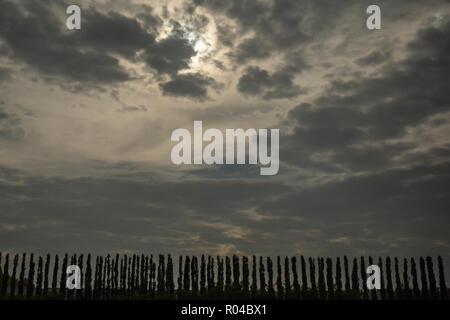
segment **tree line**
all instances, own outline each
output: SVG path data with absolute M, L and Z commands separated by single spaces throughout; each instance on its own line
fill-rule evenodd
M 261 257 L 251 256 L 251 263 L 248 256 L 180 256 L 175 264 L 171 255 L 112 255 L 102 256 L 82 255 L 45 256 L 0 254 L 0 299 L 81 299 L 86 300 L 109 299 L 331 299 L 401 300 L 412 299 L 424 299 L 429 300 L 448 299 L 442 256 L 437 257 L 437 278 L 432 257 L 405 258 L 401 261 L 398 257 L 374 260 L 370 255 L 367 260 L 363 257 L 349 259 L 345 256 L 334 259 L 318 257 Z M 366 266 L 377 264 L 381 272 L 381 288 L 377 290 L 369 290 L 366 285 Z M 68 275 L 65 271 L 69 265 L 77 265 L 80 269 L 81 289 L 70 290 L 65 287 Z

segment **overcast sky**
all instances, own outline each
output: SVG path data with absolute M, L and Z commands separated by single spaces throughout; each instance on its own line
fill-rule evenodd
M 376 1 L 382 12 L 382 30 L 369 31 L 366 27 L 366 8 L 374 1 L 224 0 L 148 1 L 81 1 L 83 29 L 70 31 L 65 26 L 67 4 L 59 1 L 0 1 L 0 251 L 9 252 L 61 253 L 66 251 L 92 253 L 138 252 L 184 254 L 343 255 L 401 256 L 443 255 L 450 271 L 450 1 Z M 170 160 L 171 132 L 178 127 L 193 130 L 193 120 L 202 120 L 204 128 L 280 128 L 280 174 L 262 178 L 256 166 L 174 166 Z

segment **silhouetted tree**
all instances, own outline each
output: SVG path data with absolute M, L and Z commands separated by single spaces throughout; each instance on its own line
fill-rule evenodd
M 191 262 L 191 279 L 192 293 L 194 296 L 198 294 L 199 287 L 198 286 L 199 273 L 198 266 L 197 257 L 195 256 L 193 256 Z
M 211 287 L 213 294 L 215 291 L 215 273 L 214 269 L 215 271 L 214 264 L 214 257 L 211 257 L 211 265 L 210 269 L 211 283 Z
M 140 266 L 139 285 L 139 293 L 142 297 L 145 293 L 145 291 L 146 285 L 145 279 L 146 273 L 145 275 L 146 266 L 146 262 L 144 254 L 141 254 Z M 173 277 L 173 273 L 172 271 L 172 275 Z M 173 264 L 172 267 L 173 269 Z
M 131 295 L 132 285 L 132 257 L 129 257 L 128 261 L 127 272 L 127 293 L 128 299 Z
M 233 255 L 233 284 L 234 290 L 239 291 L 241 290 L 240 283 L 240 272 L 239 259 L 237 256 Z
M 426 259 L 427 270 L 428 276 L 429 281 L 430 295 L 433 300 L 435 300 L 438 298 L 437 287 L 436 281 L 434 273 L 432 258 L 429 256 L 427 256 Z
M 167 259 L 166 278 L 166 290 L 170 296 L 174 296 L 173 295 L 175 291 L 174 277 L 173 272 L 173 263 L 171 255 L 169 254 Z M 195 268 L 197 271 L 196 262 L 196 258 L 195 261 Z M 196 279 L 193 280 L 196 281 Z M 198 274 L 197 277 L 198 279 Z
M 68 265 L 68 254 L 66 253 L 63 260 L 61 272 L 60 287 L 60 293 L 63 298 L 67 297 L 66 296 L 66 287 L 67 273 L 66 273 Z
M 119 254 L 116 254 L 114 269 L 114 295 L 118 294 L 119 288 L 119 268 L 120 258 Z M 147 285 L 148 277 L 147 271 L 148 273 L 148 255 L 146 258 L 146 281 L 144 285 L 144 290 L 146 293 L 147 289 Z
M 349 292 L 351 289 L 351 283 L 349 273 L 349 266 L 347 256 L 344 256 L 344 264 L 345 282 L 345 291 Z
M 10 293 L 10 294 L 13 298 L 15 296 L 16 282 L 16 275 L 19 256 L 17 253 L 14 257 L 13 262 L 13 270 L 11 278 Z
M 121 274 L 120 278 L 121 286 L 121 294 L 122 296 L 126 295 L 126 290 L 127 284 L 126 280 L 127 270 L 127 263 L 128 258 L 126 254 L 125 254 L 121 260 L 121 268 L 120 272 Z
M 318 260 L 318 283 L 319 295 L 320 299 L 326 299 L 326 293 L 325 276 L 324 271 L 325 273 L 324 260 L 324 259 L 319 257 Z
M 424 299 L 428 299 L 429 297 L 428 283 L 427 278 L 425 266 L 425 261 L 423 257 L 420 257 L 420 264 L 421 280 L 421 284 L 422 284 L 421 288 L 422 298 Z
M 100 259 L 98 255 L 96 258 L 95 264 L 95 268 L 93 282 L 93 290 L 92 295 L 93 299 L 97 299 L 99 294 L 99 263 Z M 124 290 L 124 296 L 126 293 L 126 285 L 125 283 Z M 124 278 L 125 280 L 125 277 Z
M 95 267 L 93 275 L 93 284 L 92 297 L 93 299 L 97 299 L 99 294 L 99 279 L 98 281 L 99 275 L 99 263 L 100 259 L 98 255 L 95 260 Z M 124 282 L 126 278 L 126 274 L 125 271 L 127 267 L 125 260 L 124 263 Z M 124 283 L 124 290 L 123 294 L 125 297 L 127 293 L 126 291 L 127 285 L 128 284 Z
M 401 281 L 400 276 L 398 259 L 396 256 L 394 259 L 395 267 L 394 265 L 395 272 L 396 290 L 396 296 L 398 299 L 402 299 L 403 297 L 403 290 Z
M 43 268 L 43 260 L 41 256 L 39 256 L 38 261 L 37 277 L 36 286 L 36 296 L 39 297 L 42 295 L 42 284 L 43 278 L 42 274 Z
M 337 298 L 340 298 L 342 294 L 343 287 L 342 282 L 342 272 L 340 259 L 341 258 L 337 257 L 336 262 L 336 294 Z
M 158 271 L 157 280 L 157 294 L 162 296 L 165 292 L 165 259 L 164 255 L 160 254 L 159 257 Z M 190 279 L 188 277 L 188 283 Z
M 217 290 L 219 295 L 222 295 L 224 288 L 224 260 L 217 256 L 218 269 L 218 273 Z
M 281 265 L 280 256 L 277 256 L 277 278 L 276 282 L 277 290 L 277 295 L 279 299 L 283 298 L 284 294 L 284 292 L 282 282 L 282 270 Z
M 26 294 L 27 298 L 31 298 L 33 296 L 34 292 L 34 282 L 35 266 L 34 259 L 33 261 L 34 256 L 31 252 L 30 256 L 29 269 L 27 280 L 27 292 Z
M 52 278 L 52 293 L 53 295 L 57 295 L 57 284 L 58 274 L 59 262 L 59 258 L 57 254 L 55 256 L 55 260 L 53 269 Z
M 285 257 L 284 266 L 284 282 L 285 294 L 285 298 L 289 298 L 291 294 L 291 288 L 290 275 L 289 262 L 289 258 L 287 257 Z
M 357 260 L 355 257 L 353 260 L 352 277 L 352 291 L 360 293 L 359 292 L 359 287 L 358 270 Z
M 43 295 L 47 297 L 49 285 L 49 278 L 50 260 L 50 254 L 47 254 L 46 259 L 44 271 L 44 276 L 43 291 Z
M 248 295 L 249 289 L 249 270 L 248 261 L 248 257 L 244 256 L 243 259 L 243 273 L 242 290 L 244 295 Z
M 378 265 L 380 269 L 380 285 L 381 287 L 380 292 L 380 296 L 383 301 L 386 297 L 385 283 L 384 278 L 385 278 L 383 268 L 383 264 L 382 259 L 380 256 L 378 260 Z
M 330 299 L 334 299 L 334 290 L 333 277 L 332 266 L 332 262 L 331 258 L 327 258 L 326 260 L 327 278 L 327 288 L 328 298 Z
M 23 297 L 24 291 L 24 285 L 25 271 L 26 265 L 25 267 L 26 261 L 26 255 L 27 254 L 23 253 L 22 258 L 20 275 L 19 276 L 18 291 L 18 295 L 21 297 Z
M 139 292 L 140 286 L 140 258 L 138 254 L 136 257 L 136 270 L 135 275 L 134 290 L 135 292 Z M 166 282 L 166 288 L 167 286 L 167 280 Z M 167 290 L 166 291 L 167 293 Z
M 3 296 L 2 291 L 3 279 L 3 275 L 0 271 L 0 295 L 1 298 Z M 2 257 L 2 252 L 0 252 L 0 270 L 1 271 L 3 271 L 1 267 Z
M 390 257 L 387 257 L 386 260 L 386 272 L 387 290 L 387 295 L 388 299 L 394 299 L 394 295 L 392 279 L 391 268 L 391 261 Z
M 294 296 L 297 300 L 300 296 L 300 286 L 298 277 L 297 268 L 296 258 L 294 255 L 291 259 L 291 265 L 293 276 L 293 290 Z
M 310 275 L 311 288 L 311 292 L 314 298 L 316 297 L 317 293 L 316 278 L 315 269 L 315 265 L 314 258 L 310 257 L 309 257 Z
M 87 256 L 86 264 L 85 279 L 84 292 L 85 290 L 84 295 L 86 299 L 91 299 L 92 295 L 92 273 L 91 260 L 91 256 L 90 252 Z
M 201 257 L 200 276 L 200 294 L 203 295 L 206 293 L 206 264 L 205 257 L 203 254 Z
M 372 289 L 371 292 L 371 299 L 373 300 L 377 300 L 377 290 L 379 289 Z M 369 259 L 369 265 L 373 265 L 374 263 L 373 258 L 372 260 L 372 256 L 369 256 L 368 261 Z M 381 273 L 380 276 L 381 278 Z
M 7 295 L 7 289 L 9 277 L 9 254 L 6 254 L 5 258 L 5 262 L 3 270 L 1 286 L 0 291 L 0 296 L 2 296 L 3 297 Z
M 411 293 L 409 285 L 408 266 L 408 262 L 406 258 L 404 258 L 403 267 L 403 292 L 404 298 L 409 299 L 411 298 Z
M 208 292 L 212 292 L 212 288 L 211 273 L 211 258 L 212 257 L 208 256 L 207 263 L 207 288 Z
M 107 299 L 110 299 L 113 290 L 114 284 L 114 257 L 113 259 L 109 253 L 107 256 L 106 262 L 107 278 L 106 291 L 106 295 Z M 141 291 L 141 287 L 138 287 L 139 291 L 140 293 Z M 143 276 L 142 274 L 139 276 Z
M 145 257 L 144 278 L 144 282 L 142 284 L 142 286 L 143 294 L 146 295 L 148 294 L 148 290 L 149 274 L 149 257 L 147 254 Z M 179 285 L 178 287 L 178 291 L 180 289 Z
M 135 276 L 136 260 L 136 256 L 137 255 L 133 254 L 132 259 L 131 270 L 130 287 L 130 291 L 132 295 L 134 295 L 135 285 Z M 163 269 L 165 270 L 164 262 L 161 261 L 161 256 L 163 255 L 159 255 L 159 259 L 158 272 L 158 283 L 159 281 L 160 274 L 159 271 Z M 160 293 L 164 292 L 164 287 L 163 289 Z M 163 265 L 160 264 L 163 263 Z M 164 281 L 161 282 L 164 283 Z M 159 288 L 158 291 L 160 291 Z
M 226 267 L 226 278 L 225 282 L 226 286 L 226 290 L 230 290 L 230 289 L 232 285 L 231 274 L 232 276 L 231 263 L 230 259 L 227 255 L 225 259 Z
M 268 280 L 268 293 L 269 297 L 274 298 L 275 296 L 275 291 L 273 285 L 273 264 L 271 259 L 269 258 L 271 257 L 267 257 L 267 262 Z
M 104 266 L 106 266 L 106 261 L 102 258 L 104 257 L 100 256 L 99 261 L 99 265 L 98 284 L 98 288 L 97 293 L 98 291 L 98 296 L 100 299 L 104 297 L 104 289 L 105 275 L 106 271 Z M 131 283 L 130 283 L 129 287 L 128 296 L 132 295 L 131 294 L 131 290 L 132 286 Z M 131 282 L 131 278 L 131 277 L 129 273 L 130 282 Z M 131 268 L 129 264 L 129 269 Z
M 413 297 L 416 299 L 420 298 L 420 291 L 418 283 L 417 269 L 416 264 L 414 258 L 411 258 L 411 270 L 413 289 Z
M 301 264 L 302 288 L 302 295 L 305 296 L 307 292 L 308 288 L 307 278 L 306 263 L 306 262 L 303 255 L 301 257 Z
M 360 271 L 362 286 L 363 295 L 363 299 L 369 299 L 368 289 L 366 284 L 366 280 L 367 276 L 366 269 L 365 260 L 363 256 L 361 256 L 360 259 Z
M 254 254 L 252 257 L 252 276 L 251 291 L 252 297 L 256 297 L 257 295 L 257 264 L 256 257 Z
M 266 289 L 265 274 L 265 268 L 262 255 L 261 257 L 260 255 L 259 269 L 260 283 L 260 293 L 263 297 L 266 293 Z
M 106 270 L 105 274 L 106 280 L 106 288 L 105 293 L 106 299 L 109 299 L 111 295 L 112 277 L 112 263 L 114 263 L 113 258 L 112 260 L 110 254 L 107 254 L 107 256 L 105 262 L 105 266 Z M 137 272 L 137 276 L 138 278 L 138 274 Z
M 445 278 L 444 271 L 443 261 L 441 256 L 438 256 L 438 260 L 439 278 L 439 288 L 441 299 L 446 299 L 448 298 L 448 294 L 446 284 Z
M 186 256 L 185 262 L 184 273 L 184 280 L 183 284 L 184 284 L 183 288 L 185 293 L 188 293 L 190 289 L 190 260 L 189 256 Z
M 179 264 L 178 271 L 179 273 L 177 283 L 178 283 L 177 288 L 179 298 L 180 297 L 182 297 L 183 293 L 183 256 L 180 255 L 179 258 Z
M 152 298 L 156 293 L 156 262 L 153 261 L 153 255 L 151 255 L 150 258 L 150 284 L 149 284 L 151 289 L 149 290 Z
M 78 291 L 77 289 L 73 289 L 73 290 L 68 291 L 67 295 L 68 299 L 71 299 L 76 296 L 76 292 Z M 77 265 L 77 256 L 75 253 L 71 258 L 71 263 L 69 264 L 73 265 Z

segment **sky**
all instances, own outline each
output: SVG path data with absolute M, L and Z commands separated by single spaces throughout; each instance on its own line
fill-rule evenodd
M 66 29 L 68 1 L 0 1 L 0 250 L 4 252 L 65 253 L 153 253 L 226 255 L 385 256 L 413 257 L 442 255 L 450 276 L 450 0 L 376 1 L 381 10 L 381 30 L 366 29 L 367 8 L 373 1 L 281 0 L 80 1 L 82 21 L 80 30 Z M 280 169 L 276 176 L 261 176 L 256 165 L 174 165 L 169 157 L 174 144 L 170 139 L 172 131 L 182 127 L 192 131 L 194 120 L 203 120 L 203 128 L 278 128 L 280 132 Z

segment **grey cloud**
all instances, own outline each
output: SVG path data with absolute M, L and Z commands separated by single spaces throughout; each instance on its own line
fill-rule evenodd
M 389 53 L 382 52 L 378 50 L 375 50 L 367 55 L 357 59 L 355 63 L 362 66 L 372 65 L 376 65 L 385 62 L 389 59 L 390 55 Z
M 147 107 L 143 106 L 144 105 L 134 106 L 126 105 L 122 105 L 122 107 L 116 110 L 119 112 L 144 112 L 148 110 Z
M 76 32 L 72 33 L 74 38 L 79 38 L 79 44 L 87 48 L 94 48 L 98 52 L 102 52 L 106 54 L 110 52 L 117 53 L 130 60 L 134 60 L 138 50 L 144 48 L 155 45 L 155 36 L 145 30 L 138 20 L 130 18 L 115 12 L 109 12 L 106 14 L 101 13 L 92 8 L 85 11 L 87 32 Z M 148 13 L 145 17 L 147 23 L 153 22 L 153 27 L 156 28 L 162 24 L 162 21 L 156 16 L 149 15 L 155 19 L 150 19 Z
M 143 57 L 147 64 L 154 69 L 160 74 L 166 74 L 175 75 L 178 71 L 189 68 L 190 59 L 196 54 L 189 41 L 179 35 L 175 34 L 158 42 L 155 46 L 147 49 Z
M 51 248 L 53 252 L 76 246 L 77 250 L 99 252 L 125 250 L 165 251 L 174 253 L 199 252 L 215 252 L 216 248 L 222 244 L 233 245 L 235 250 L 245 253 L 292 254 L 298 245 L 304 244 L 310 247 L 304 253 L 329 252 L 338 246 L 341 253 L 350 254 L 359 250 L 370 250 L 371 254 L 395 254 L 442 253 L 441 248 L 430 241 L 421 241 L 426 238 L 449 243 L 447 228 L 448 224 L 449 174 L 449 162 L 438 165 L 389 170 L 380 174 L 365 175 L 319 185 L 296 187 L 262 178 L 254 180 L 238 179 L 222 180 L 216 173 L 196 172 L 206 178 L 200 181 L 163 182 L 157 179 L 135 180 L 107 178 L 87 178 L 69 179 L 28 176 L 19 171 L 8 168 L 1 168 L 0 190 L 2 210 L 1 226 L 8 225 L 7 229 L 0 228 L 0 239 L 3 247 L 25 248 L 39 252 Z M 395 243 L 400 237 L 406 237 L 411 245 L 403 245 L 401 250 L 379 244 L 382 239 Z M 345 236 L 351 241 L 351 248 L 326 241 Z M 120 170 L 137 170 L 133 163 L 119 163 L 111 166 Z
M 111 51 L 120 54 L 126 58 L 133 61 L 137 59 L 136 55 L 140 50 L 144 51 L 138 59 L 145 61 L 145 63 L 159 74 L 166 74 L 173 75 L 181 70 L 189 68 L 190 59 L 196 54 L 189 40 L 185 38 L 184 32 L 176 21 L 172 22 L 173 30 L 169 36 L 159 41 L 154 40 L 163 22 L 157 15 L 151 14 L 152 10 L 135 15 L 137 19 L 127 17 L 115 12 L 110 12 L 105 15 L 92 9 L 88 11 L 89 31 L 82 35 L 80 43 L 101 52 L 106 52 Z M 139 20 L 143 21 L 142 25 Z
M 130 76 L 120 67 L 117 59 L 106 54 L 93 51 L 81 51 L 76 45 L 77 41 L 72 41 L 71 37 L 64 34 L 58 26 L 62 23 L 56 18 L 52 8 L 48 2 L 37 3 L 25 1 L 20 4 L 14 4 L 8 1 L 2 0 L 0 4 L 0 36 L 10 48 L 13 54 L 12 58 L 26 63 L 44 74 L 61 76 L 78 81 L 111 82 L 128 80 Z
M 329 30 L 337 23 L 342 12 L 354 3 L 353 1 L 312 1 L 278 0 L 269 1 L 241 0 L 224 1 L 208 0 L 193 0 L 194 5 L 205 7 L 217 14 L 221 14 L 237 22 L 241 30 L 230 40 L 230 33 L 224 37 L 222 43 L 229 46 L 236 45 L 236 50 L 230 54 L 238 64 L 244 64 L 253 59 L 264 59 L 269 57 L 274 53 L 279 52 L 286 53 L 303 45 L 325 34 L 324 30 Z M 240 36 L 250 34 L 241 41 Z
M 300 151 L 288 151 L 291 163 L 300 162 L 301 157 L 320 152 L 332 152 L 329 162 L 342 165 L 346 168 L 356 168 L 349 163 L 340 162 L 359 147 L 358 155 L 364 150 L 364 144 L 369 142 L 383 144 L 383 156 L 379 159 L 385 163 L 387 154 L 393 157 L 407 150 L 409 145 L 392 149 L 385 143 L 386 139 L 399 138 L 405 136 L 407 127 L 418 125 L 434 115 L 447 112 L 450 105 L 450 98 L 448 91 L 450 68 L 449 54 L 450 50 L 449 43 L 450 22 L 446 20 L 439 27 L 431 26 L 418 32 L 415 39 L 408 45 L 408 58 L 397 64 L 389 64 L 384 67 L 382 75 L 377 77 L 361 77 L 348 81 L 334 81 L 323 95 L 315 100 L 312 105 L 304 103 L 297 106 L 290 111 L 289 118 L 297 120 L 294 134 L 286 138 L 286 148 Z M 373 149 L 369 148 L 364 151 L 369 155 Z M 367 169 L 371 168 L 371 161 L 367 161 Z M 411 144 L 408 148 L 413 148 L 415 144 Z M 386 152 L 389 147 L 391 152 Z
M 2 67 L 0 67 L 0 82 L 2 82 L 10 79 L 12 75 L 12 71 L 10 69 Z
M 0 104 L 0 139 L 3 139 L 7 141 L 14 141 L 21 140 L 25 136 L 25 132 L 21 125 L 21 120 L 19 116 L 15 114 L 7 112 Z
M 69 32 L 63 29 L 62 23 L 56 17 L 55 11 L 63 8 L 55 6 L 48 2 L 22 2 L 18 4 L 5 0 L 1 0 L 0 27 L 0 36 L 11 51 L 9 58 L 16 61 L 22 61 L 44 75 L 62 77 L 77 82 L 73 85 L 64 84 L 64 88 L 69 89 L 75 92 L 83 90 L 85 86 L 98 87 L 99 85 L 130 80 L 131 76 L 119 63 L 113 53 L 134 62 L 143 61 L 159 75 L 167 74 L 171 76 L 176 75 L 178 71 L 189 68 L 190 59 L 196 54 L 191 44 L 184 34 L 177 22 L 173 22 L 174 27 L 172 33 L 166 38 L 159 41 L 155 40 L 158 30 L 162 23 L 161 19 L 150 11 L 138 14 L 133 18 L 114 11 L 102 13 L 93 8 L 83 11 L 86 27 L 80 31 Z
M 180 74 L 174 77 L 169 81 L 164 83 L 160 83 L 160 87 L 164 95 L 179 97 L 187 97 L 200 100 L 205 100 L 208 96 L 208 87 L 212 87 L 216 89 L 220 88 L 220 84 L 217 83 L 213 78 L 205 76 L 199 73 L 191 73 L 187 74 Z
M 302 89 L 298 85 L 294 84 L 293 80 L 295 73 L 285 69 L 269 74 L 269 72 L 256 66 L 249 66 L 239 80 L 237 87 L 238 91 L 244 94 L 256 96 L 260 96 L 267 100 L 285 98 L 292 98 L 297 96 L 302 93 Z

